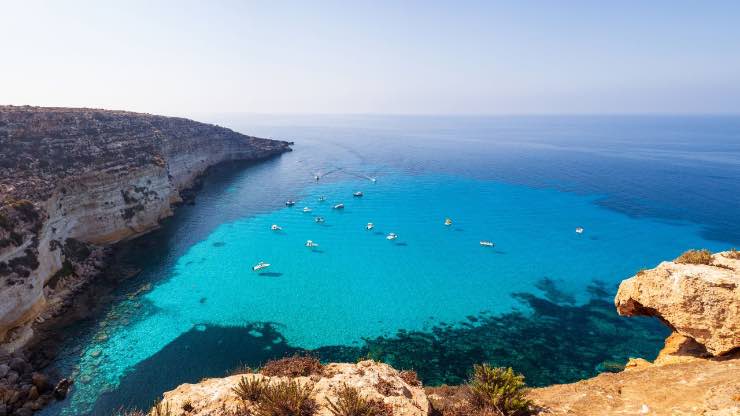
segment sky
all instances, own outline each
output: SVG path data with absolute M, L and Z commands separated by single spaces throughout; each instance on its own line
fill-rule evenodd
M 457 1 L 44 1 L 0 0 L 0 104 L 109 108 L 174 115 L 222 112 L 336 114 L 364 113 L 403 114 L 740 113 L 740 1 Z

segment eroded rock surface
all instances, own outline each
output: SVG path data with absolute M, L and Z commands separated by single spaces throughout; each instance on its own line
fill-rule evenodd
M 722 359 L 698 359 L 687 362 L 664 365 L 646 365 L 619 373 L 605 373 L 593 378 L 575 383 L 533 389 L 528 396 L 543 408 L 541 415 L 563 415 L 594 416 L 609 415 L 722 416 L 740 415 L 740 357 Z
M 621 283 L 615 301 L 619 314 L 628 316 L 641 315 L 658 317 L 677 333 L 694 340 L 705 348 L 710 355 L 726 354 L 740 347 L 740 258 L 736 252 L 722 252 L 713 255 L 711 264 L 680 264 L 673 262 L 664 262 L 654 269 L 643 271 Z
M 12 351 L 25 344 L 32 334 L 29 323 L 43 319 L 62 307 L 64 300 L 104 266 L 104 246 L 148 231 L 158 226 L 159 220 L 170 215 L 174 204 L 181 202 L 181 192 L 189 187 L 210 166 L 229 160 L 256 160 L 290 150 L 289 143 L 246 136 L 225 128 L 184 119 L 116 111 L 80 109 L 0 106 L 0 347 Z
M 188 404 L 192 409 L 186 414 L 193 416 L 232 414 L 239 414 L 239 410 L 244 404 L 233 391 L 242 377 L 268 380 L 271 384 L 291 379 L 313 388 L 313 398 L 319 406 L 316 416 L 333 416 L 326 404 L 328 399 L 335 403 L 338 401 L 337 393 L 344 385 L 358 389 L 362 397 L 379 401 L 387 405 L 394 416 L 425 416 L 429 414 L 429 404 L 424 390 L 421 386 L 411 385 L 406 382 L 398 371 L 387 365 L 368 360 L 353 364 L 330 364 L 325 366 L 323 374 L 306 377 L 269 377 L 259 374 L 238 375 L 222 378 L 206 379 L 197 384 L 184 384 L 171 391 L 164 394 L 162 403 L 177 413 Z

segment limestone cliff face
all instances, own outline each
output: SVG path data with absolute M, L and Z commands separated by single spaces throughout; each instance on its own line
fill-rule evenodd
M 62 298 L 60 294 L 74 290 L 74 286 L 101 266 L 100 247 L 139 235 L 157 227 L 160 220 L 172 214 L 173 204 L 181 201 L 181 192 L 210 166 L 229 160 L 257 160 L 290 150 L 289 143 L 246 136 L 225 128 L 184 119 L 116 111 L 76 109 L 0 106 L 0 340 L 8 350 L 23 344 L 31 334 L 28 324 Z
M 674 262 L 663 262 L 654 269 L 643 271 L 621 283 L 615 301 L 618 312 L 622 315 L 632 316 L 637 315 L 656 316 L 666 323 L 677 333 L 692 339 L 705 348 L 710 355 L 722 355 L 740 347 L 740 256 L 737 251 L 714 254 L 708 264 L 681 264 Z

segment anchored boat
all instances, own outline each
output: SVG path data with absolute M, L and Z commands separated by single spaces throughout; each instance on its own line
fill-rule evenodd
M 278 226 L 280 225 L 274 224 L 272 225 L 271 226 L 271 230 L 274 231 L 278 231 L 282 230 L 282 227 Z
M 315 218 L 315 222 L 320 223 L 326 222 L 325 221 L 324 217 L 318 216 L 316 217 Z
M 291 200 L 289 200 L 285 202 L 286 207 L 287 206 L 291 206 L 295 205 L 295 201 Z
M 263 261 L 261 261 L 254 266 L 253 267 L 253 271 L 257 271 L 265 269 L 271 266 L 272 265 Z
M 582 227 L 577 227 L 575 230 L 576 233 L 581 234 L 584 232 L 584 228 Z
M 443 225 L 448 226 L 452 225 L 453 222 L 452 221 L 450 218 L 446 218 Z
M 480 245 L 486 247 L 494 247 L 495 244 L 493 242 L 485 240 L 481 240 L 483 241 L 480 241 Z
M 363 196 L 363 192 L 359 191 L 357 191 L 353 193 L 353 196 L 356 197 L 361 197 Z
M 305 246 L 310 248 L 317 247 L 320 245 L 316 243 L 311 240 L 307 240 L 305 244 Z
M 372 222 L 368 222 L 370 223 L 367 223 L 366 228 L 368 230 L 372 230 L 374 228 L 374 224 Z
M 311 208 L 307 207 L 304 207 L 303 210 L 304 213 L 308 213 L 312 211 Z
M 339 203 L 339 204 L 333 206 L 333 209 L 344 209 L 344 205 L 343 203 Z
M 389 233 L 386 237 L 387 240 L 394 240 L 398 238 L 398 235 L 394 233 Z

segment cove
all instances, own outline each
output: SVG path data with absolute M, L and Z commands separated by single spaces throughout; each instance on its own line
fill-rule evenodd
M 558 331 L 589 338 L 582 322 L 616 315 L 608 300 L 620 280 L 690 247 L 720 248 L 718 244 L 701 238 L 696 227 L 630 218 L 594 204 L 595 199 L 557 191 L 440 175 L 387 176 L 375 183 L 351 180 L 312 187 L 295 206 L 223 223 L 173 261 L 166 276 L 138 295 L 125 296 L 99 320 L 80 349 L 76 385 L 67 410 L 75 414 L 92 411 L 103 394 L 106 412 L 125 404 L 141 406 L 157 398 L 156 379 L 174 385 L 218 374 L 243 362 L 258 366 L 263 360 L 295 351 L 316 351 L 331 357 L 325 347 L 346 348 L 338 357 L 353 360 L 368 353 L 403 367 L 416 368 L 431 359 L 444 360 L 441 348 L 436 354 L 406 334 L 433 334 L 446 331 L 439 342 L 445 344 L 455 333 L 466 346 L 462 361 L 493 357 L 517 368 L 528 367 L 530 379 L 552 382 L 570 381 L 597 371 L 596 364 L 577 365 L 593 352 L 607 362 L 619 362 L 634 354 L 655 354 L 666 332 L 657 325 L 641 327 L 648 335 L 614 356 L 603 357 L 617 333 L 601 330 L 602 339 L 583 345 L 569 337 L 558 337 Z M 568 367 L 546 377 L 531 363 L 549 359 L 548 337 L 571 356 Z M 446 368 L 430 370 L 425 382 L 460 382 L 468 365 L 451 372 Z M 134 383 L 150 393 L 131 403 L 130 385 L 120 383 L 142 372 L 151 376 Z M 527 333 L 529 344 L 544 343 L 518 356 L 515 341 Z M 509 329 L 508 341 L 490 342 L 497 324 Z M 251 266 L 262 259 L 273 264 L 268 273 L 253 273 Z M 190 367 L 182 377 L 156 369 Z M 534 313 L 541 326 L 517 322 Z M 480 247 L 481 238 L 497 242 L 494 248 Z M 312 251 L 303 245 L 310 238 L 321 245 Z M 364 198 L 351 197 L 354 189 L 364 189 Z M 388 242 L 385 233 L 397 232 L 399 239 Z M 331 204 L 345 202 L 345 210 L 332 210 Z M 363 229 L 368 220 L 377 224 L 373 231 Z M 270 224 L 281 224 L 283 232 L 270 231 Z M 595 300 L 594 287 L 608 295 Z M 166 365 L 149 365 L 150 360 L 161 361 L 166 356 Z M 453 218 L 453 226 L 443 226 L 445 216 Z M 326 217 L 326 223 L 315 223 L 314 215 Z M 576 225 L 586 228 L 583 234 L 574 233 Z M 314 212 L 302 213 L 302 206 L 311 206 Z M 326 195 L 326 202 L 318 202 L 319 195 Z M 618 325 L 606 319 L 604 325 Z

